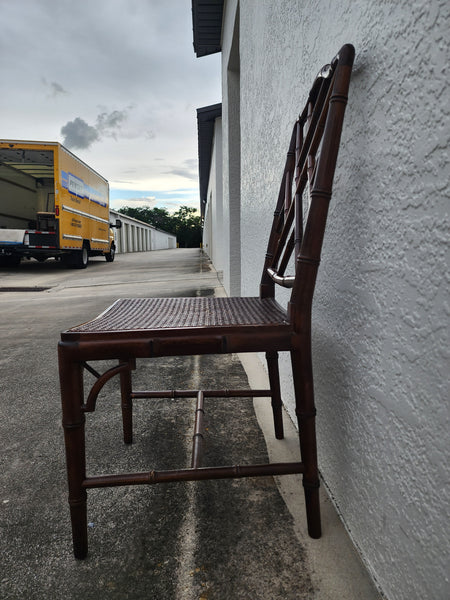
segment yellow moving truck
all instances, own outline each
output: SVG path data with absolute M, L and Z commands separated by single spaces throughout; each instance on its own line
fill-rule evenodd
M 0 140 L 0 265 L 18 265 L 23 257 L 43 261 L 52 256 L 75 268 L 86 268 L 90 256 L 103 255 L 109 263 L 114 260 L 115 250 L 114 236 L 111 227 L 121 227 L 120 219 L 113 226 L 109 220 L 109 186 L 107 181 L 58 142 L 39 142 L 8 140 Z

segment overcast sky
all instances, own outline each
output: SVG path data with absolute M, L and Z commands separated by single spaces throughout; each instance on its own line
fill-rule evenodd
M 1 82 L 0 107 L 0 139 L 60 141 L 110 182 L 112 208 L 128 205 L 165 206 L 171 211 L 183 204 L 199 206 L 196 108 L 220 102 L 220 54 L 196 59 L 193 48 L 191 0 L 0 0 L 0 66 Z

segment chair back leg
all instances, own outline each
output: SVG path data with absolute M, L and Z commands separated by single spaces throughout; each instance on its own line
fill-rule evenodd
M 312 538 L 321 538 L 321 526 L 319 496 L 319 481 L 315 424 L 316 411 L 314 401 L 312 365 L 310 340 L 306 339 L 299 350 L 291 351 L 291 358 L 296 404 L 296 414 L 298 423 L 301 458 L 305 468 L 303 475 L 303 483 L 305 498 L 308 532 Z
M 282 404 L 280 386 L 278 362 L 278 353 L 274 351 L 275 352 L 267 352 L 266 355 L 271 393 L 271 402 L 274 422 L 275 436 L 278 439 L 283 439 L 284 433 L 282 415 Z
M 123 430 L 123 435 L 124 443 L 131 444 L 133 440 L 133 431 L 132 412 L 133 408 L 132 391 L 132 382 L 131 371 L 135 366 L 130 360 L 129 364 L 129 368 L 120 372 L 121 403 Z

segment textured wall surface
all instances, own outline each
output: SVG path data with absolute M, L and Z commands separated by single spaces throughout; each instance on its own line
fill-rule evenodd
M 214 132 L 210 171 L 207 195 L 208 201 L 206 207 L 205 219 L 203 229 L 203 246 L 205 251 L 213 262 L 215 267 L 219 274 L 223 275 L 226 249 L 224 246 L 224 234 L 223 230 L 224 226 L 222 190 L 222 167 L 223 163 L 222 152 L 222 118 L 216 118 L 214 126 Z
M 268 228 L 271 220 L 291 128 L 302 105 L 313 76 L 347 41 L 356 45 L 356 59 L 315 300 L 313 349 L 318 416 L 319 459 L 321 471 L 355 544 L 387 597 L 393 600 L 448 599 L 448 527 L 449 519 L 448 412 L 448 273 L 446 259 L 448 250 L 449 98 L 449 3 L 444 0 L 383 2 L 308 0 L 245 0 L 240 3 L 241 225 L 242 295 L 257 295 Z M 282 363 L 284 399 L 292 416 L 294 407 L 287 360 Z
M 240 156 L 239 77 L 239 6 L 237 0 L 227 0 L 226 10 L 224 15 L 222 45 L 222 129 L 223 151 L 223 245 L 225 249 L 224 258 L 223 284 L 229 295 L 240 295 L 241 274 L 240 191 Z

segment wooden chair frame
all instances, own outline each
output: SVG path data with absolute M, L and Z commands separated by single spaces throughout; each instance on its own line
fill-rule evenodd
M 78 559 L 87 555 L 87 490 L 94 488 L 167 482 L 302 473 L 309 535 L 316 539 L 321 536 L 319 492 L 311 347 L 311 308 L 330 198 L 355 49 L 345 44 L 331 63 L 323 68 L 315 80 L 304 109 L 294 127 L 288 152 L 263 270 L 259 296 L 254 298 L 152 298 L 119 300 L 97 318 L 62 333 L 58 348 L 62 406 L 74 553 Z M 138 398 L 197 397 L 191 467 L 174 470 L 92 476 L 86 477 L 85 436 L 85 414 L 94 411 L 98 395 L 105 383 L 118 374 L 120 378 L 124 442 L 132 443 L 132 404 Z M 204 399 L 210 397 L 270 397 L 272 405 L 275 434 L 279 440 L 283 437 L 282 407 L 278 368 L 278 351 L 290 351 L 299 430 L 301 461 L 292 463 L 202 467 Z M 265 351 L 267 360 L 270 390 L 209 390 L 135 391 L 132 385 L 132 372 L 139 358 Z M 275 300 L 275 285 L 292 289 L 286 311 Z M 116 359 L 118 364 L 101 375 L 89 362 Z M 86 369 L 97 378 L 85 400 L 82 372 Z M 294 275 L 285 275 L 291 262 L 296 270 Z

